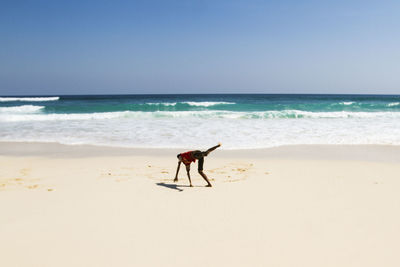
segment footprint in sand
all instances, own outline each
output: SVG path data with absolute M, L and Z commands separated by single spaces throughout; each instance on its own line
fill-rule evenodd
M 104 178 L 111 178 L 115 179 L 115 183 L 116 182 L 128 181 L 130 179 L 129 177 L 133 175 L 125 172 L 120 172 L 119 168 L 118 170 L 102 170 L 99 178 L 101 179 Z M 126 168 L 121 168 L 124 169 L 128 169 Z
M 23 176 L 26 176 L 30 174 L 30 169 L 26 168 L 24 168 L 20 170 L 20 174 Z
M 30 178 L 31 173 L 31 169 L 29 168 L 23 168 L 16 172 L 14 177 L 6 178 L 1 178 L 0 181 L 0 190 L 9 190 L 26 188 L 27 189 L 36 189 L 41 188 L 41 184 L 36 183 L 41 180 L 37 178 Z
M 227 173 L 221 170 L 224 170 L 229 170 L 227 171 L 230 175 L 227 175 L 223 182 L 236 182 L 246 180 L 248 177 L 248 173 L 252 168 L 255 165 L 251 163 L 232 163 L 227 166 L 225 166 L 218 171 L 216 171 L 220 174 L 222 174 Z

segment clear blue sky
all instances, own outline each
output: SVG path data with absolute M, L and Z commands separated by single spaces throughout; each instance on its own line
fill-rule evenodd
M 41 94 L 48 95 L 69 94 L 155 93 L 368 93 L 400 94 L 400 1 L 351 1 L 303 1 L 201 0 L 87 1 L 37 1 L 2 0 L 0 4 L 0 95 Z

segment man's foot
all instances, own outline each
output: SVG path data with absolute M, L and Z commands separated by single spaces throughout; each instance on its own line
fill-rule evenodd
M 191 185 L 190 183 L 190 187 L 193 187 L 192 183 Z
M 210 184 L 206 185 L 206 187 L 213 187 L 211 186 L 213 185 Z
M 176 177 L 173 181 L 173 182 L 177 182 L 178 180 Z

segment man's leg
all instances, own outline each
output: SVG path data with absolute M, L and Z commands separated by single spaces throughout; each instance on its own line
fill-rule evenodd
M 187 167 L 186 168 L 188 179 L 189 179 L 190 187 L 193 187 L 191 180 L 190 173 L 190 164 L 189 164 L 185 166 Z
M 198 171 L 199 173 L 207 183 L 208 184 L 207 187 L 212 187 L 212 186 L 206 175 L 204 174 L 203 170 L 204 158 L 200 158 L 202 159 L 199 159 L 198 164 Z
M 221 146 L 221 144 L 219 144 L 215 146 L 208 149 L 205 153 L 206 156 L 211 152 L 215 150 L 217 148 Z

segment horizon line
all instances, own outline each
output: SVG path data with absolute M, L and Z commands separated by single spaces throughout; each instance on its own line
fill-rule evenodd
M 360 96 L 400 96 L 400 94 L 371 93 L 366 94 L 358 93 L 136 93 L 130 94 L 112 93 L 110 94 L 46 94 L 24 95 L 20 94 L 16 95 L 0 95 L 0 97 L 55 97 L 60 96 L 58 97 L 67 96 L 129 96 L 138 95 L 136 96 L 145 95 L 322 95 L 337 95 Z

